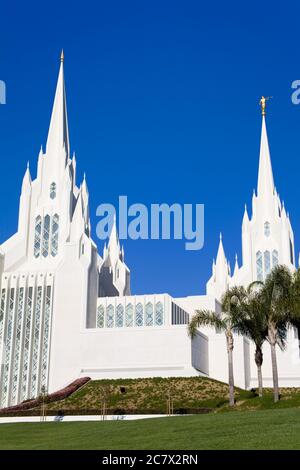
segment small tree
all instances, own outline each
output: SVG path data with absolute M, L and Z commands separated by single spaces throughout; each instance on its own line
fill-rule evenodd
M 234 384 L 233 361 L 234 338 L 233 333 L 235 329 L 235 310 L 231 307 L 239 300 L 237 299 L 238 289 L 236 288 L 231 288 L 223 296 L 221 305 L 222 307 L 222 312 L 219 316 L 216 312 L 207 310 L 197 310 L 195 314 L 192 318 L 188 326 L 189 335 L 193 338 L 196 334 L 199 327 L 204 326 L 209 326 L 214 327 L 218 330 L 224 332 L 226 338 L 228 361 L 228 373 L 229 395 L 229 405 L 233 407 L 235 403 L 234 396 Z
M 276 345 L 284 349 L 288 326 L 294 323 L 296 318 L 295 309 L 295 290 L 291 273 L 285 266 L 276 266 L 267 277 L 265 281 L 262 285 L 257 297 L 262 312 L 265 317 L 267 328 L 267 340 L 270 344 L 271 352 L 273 383 L 274 402 L 279 401 L 279 394 L 278 371 L 276 352 Z
M 247 337 L 252 340 L 255 346 L 255 351 L 254 358 L 257 368 L 259 395 L 262 398 L 263 390 L 262 370 L 263 358 L 263 349 L 262 351 L 263 344 L 266 340 L 268 332 L 266 317 L 262 308 L 262 306 L 257 293 L 256 283 L 252 283 L 246 290 L 244 287 L 236 287 L 236 301 L 233 306 L 234 316 L 234 320 L 236 331 L 240 334 Z

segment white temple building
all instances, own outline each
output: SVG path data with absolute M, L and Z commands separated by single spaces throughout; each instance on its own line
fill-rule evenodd
M 242 226 L 242 260 L 240 268 L 237 261 L 232 275 L 225 254 L 221 237 L 216 260 L 213 264 L 212 275 L 208 282 L 206 295 L 173 298 L 167 294 L 131 295 L 130 275 L 119 240 L 115 221 L 108 243 L 101 257 L 91 236 L 89 212 L 89 195 L 85 176 L 79 187 L 76 182 L 76 161 L 70 150 L 64 78 L 64 66 L 62 58 L 45 152 L 42 148 L 38 157 L 36 178 L 32 180 L 28 165 L 22 182 L 17 233 L 0 245 L 0 407 L 5 407 L 39 395 L 43 386 L 50 393 L 59 389 L 79 377 L 103 378 L 204 375 L 227 382 L 227 361 L 224 335 L 210 328 L 202 328 L 192 341 L 187 334 L 187 323 L 197 308 L 206 308 L 220 312 L 220 299 L 228 286 L 238 284 L 247 285 L 256 279 L 263 279 L 277 263 L 283 264 L 295 270 L 294 241 L 290 220 L 275 188 L 272 171 L 265 120 L 263 115 L 257 193 L 253 195 L 251 220 L 245 208 Z M 256 370 L 253 345 L 245 338 L 235 337 L 234 360 L 235 384 L 243 388 L 257 387 Z M 300 386 L 300 366 L 298 332 L 291 329 L 286 352 L 278 352 L 278 364 L 281 386 Z M 272 381 L 270 353 L 267 345 L 264 352 L 263 377 L 265 386 L 270 386 Z

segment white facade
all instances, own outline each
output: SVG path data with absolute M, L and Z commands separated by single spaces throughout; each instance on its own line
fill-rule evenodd
M 76 159 L 70 153 L 63 65 L 62 60 L 57 86 L 45 152 L 41 149 L 38 159 L 36 179 L 32 180 L 28 166 L 25 172 L 20 197 L 18 231 L 0 246 L 0 407 L 16 404 L 26 399 L 38 396 L 43 386 L 51 393 L 80 376 L 99 378 L 206 375 L 223 381 L 227 381 L 227 362 L 224 336 L 208 328 L 201 329 L 193 341 L 188 338 L 186 324 L 197 307 L 220 311 L 220 297 L 228 286 L 235 284 L 246 285 L 256 279 L 263 279 L 273 266 L 278 263 L 287 265 L 291 270 L 295 269 L 293 234 L 289 218 L 274 186 L 265 122 L 263 117 L 257 194 L 253 194 L 252 219 L 245 210 L 242 228 L 243 259 L 240 268 L 237 262 L 232 277 L 221 239 L 211 278 L 207 284 L 207 295 L 173 299 L 168 294 L 132 296 L 130 289 L 130 272 L 124 261 L 124 250 L 120 245 L 115 221 L 108 243 L 101 258 L 90 234 L 89 197 L 85 176 L 79 187 L 76 183 Z M 256 386 L 256 370 L 253 358 L 253 346 L 246 339 L 239 337 L 235 339 L 234 362 L 236 384 L 244 388 Z M 300 385 L 298 334 L 291 330 L 287 351 L 278 355 L 281 385 Z M 265 384 L 270 386 L 271 374 L 269 353 L 267 349 L 263 369 Z

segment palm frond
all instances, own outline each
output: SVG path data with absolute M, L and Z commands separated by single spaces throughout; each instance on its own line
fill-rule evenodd
M 188 331 L 189 335 L 193 338 L 196 334 L 199 327 L 204 326 L 209 326 L 217 328 L 219 330 L 224 331 L 227 326 L 226 321 L 218 316 L 214 311 L 206 310 L 197 310 L 188 325 Z

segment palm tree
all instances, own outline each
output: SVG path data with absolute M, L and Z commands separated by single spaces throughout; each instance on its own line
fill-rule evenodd
M 267 328 L 267 340 L 270 344 L 271 352 L 273 383 L 274 402 L 278 402 L 279 398 L 278 371 L 276 352 L 276 345 L 284 349 L 288 326 L 294 323 L 296 317 L 294 313 L 295 309 L 293 279 L 289 270 L 284 266 L 277 266 L 270 272 L 257 295 L 257 300 L 261 310 L 265 316 Z
M 255 346 L 255 352 L 254 357 L 257 368 L 259 395 L 261 398 L 263 394 L 262 366 L 263 362 L 263 349 L 262 351 L 263 344 L 266 340 L 268 331 L 266 320 L 261 304 L 257 295 L 257 290 L 255 287 L 255 283 L 251 283 L 247 289 L 243 287 L 237 287 L 236 301 L 233 308 L 235 327 L 238 333 L 251 339 Z
M 189 323 L 188 328 L 189 335 L 193 338 L 197 334 L 197 329 L 201 326 L 208 326 L 215 327 L 216 329 L 225 333 L 227 347 L 228 361 L 228 373 L 229 395 L 229 405 L 233 407 L 235 403 L 234 396 L 234 384 L 233 361 L 233 356 L 234 342 L 233 333 L 235 329 L 235 321 L 233 305 L 239 292 L 237 288 L 231 288 L 223 296 L 221 305 L 222 307 L 222 314 L 220 315 L 213 311 L 205 310 L 197 310 Z

